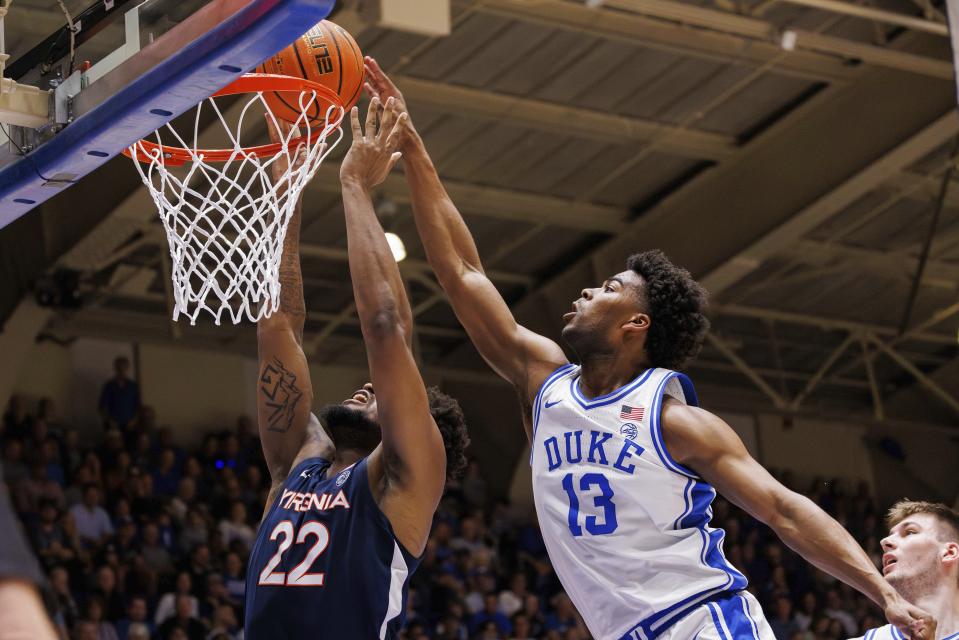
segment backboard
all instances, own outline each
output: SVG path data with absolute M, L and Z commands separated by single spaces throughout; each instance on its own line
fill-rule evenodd
M 41 126 L 5 126 L 0 131 L 0 229 L 68 187 L 146 135 L 191 108 L 297 38 L 306 29 L 328 16 L 336 0 L 98 0 L 73 18 L 76 55 L 70 56 L 69 32 L 65 27 L 7 66 L 9 76 L 20 83 L 38 87 L 48 96 L 48 108 Z M 16 4 L 7 16 L 8 23 L 17 18 Z

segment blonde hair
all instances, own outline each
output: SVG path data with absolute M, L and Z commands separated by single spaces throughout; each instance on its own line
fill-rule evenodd
M 939 524 L 937 538 L 943 542 L 959 542 L 959 512 L 942 503 L 937 503 L 922 501 L 912 501 L 907 499 L 897 502 L 892 506 L 887 514 L 886 521 L 890 529 L 911 516 L 918 514 L 928 514 L 933 516 Z

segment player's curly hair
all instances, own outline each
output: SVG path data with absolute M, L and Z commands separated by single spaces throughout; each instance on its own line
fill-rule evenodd
M 647 336 L 645 347 L 651 366 L 678 370 L 699 353 L 710 324 L 704 313 L 708 297 L 707 292 L 685 269 L 675 266 L 659 249 L 631 255 L 627 260 L 627 268 L 641 276 L 644 282 L 643 301 L 652 320 Z
M 462 475 L 468 464 L 465 452 L 470 443 L 470 438 L 467 431 L 465 417 L 457 400 L 441 391 L 435 386 L 427 387 L 427 392 L 431 414 L 442 436 L 446 453 L 446 470 L 447 480 L 458 480 Z

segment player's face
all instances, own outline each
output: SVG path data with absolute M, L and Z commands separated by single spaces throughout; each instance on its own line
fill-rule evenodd
M 946 544 L 937 539 L 937 524 L 934 516 L 920 513 L 910 516 L 892 528 L 889 535 L 881 541 L 883 552 L 882 563 L 884 576 L 891 585 L 901 591 L 904 586 L 908 591 L 914 588 L 917 581 L 929 580 L 936 581 L 941 571 L 940 557 L 945 550 Z
M 372 383 L 365 383 L 362 388 L 355 391 L 351 397 L 343 401 L 343 405 L 354 409 L 360 412 L 371 421 L 376 422 L 378 417 L 376 398 Z
M 615 334 L 636 315 L 641 313 L 639 295 L 643 285 L 642 278 L 631 269 L 610 277 L 598 287 L 584 289 L 578 299 L 573 302 L 571 311 L 563 316 L 564 323 L 563 336 L 578 351 L 578 344 L 589 343 L 599 340 L 607 344 L 616 344 Z
M 371 452 L 379 443 L 381 436 L 378 418 L 376 399 L 372 385 L 368 383 L 341 403 L 324 407 L 320 410 L 320 418 L 337 449 L 350 449 Z

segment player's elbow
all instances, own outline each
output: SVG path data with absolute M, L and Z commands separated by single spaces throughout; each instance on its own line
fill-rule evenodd
M 383 341 L 405 336 L 408 329 L 408 323 L 404 321 L 397 309 L 391 307 L 378 310 L 369 314 L 362 321 L 363 332 L 368 340 Z

